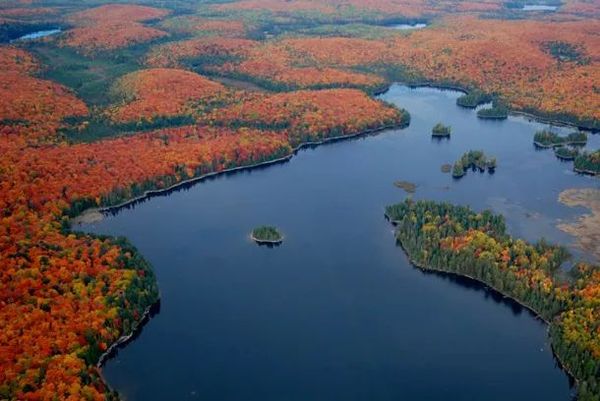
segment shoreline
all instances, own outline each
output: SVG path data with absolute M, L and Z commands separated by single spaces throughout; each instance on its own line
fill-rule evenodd
M 92 214 L 96 212 L 104 214 L 118 211 L 123 208 L 144 200 L 153 196 L 164 194 L 175 190 L 186 185 L 202 181 L 208 178 L 212 178 L 222 174 L 254 169 L 254 168 L 272 165 L 288 161 L 301 150 L 311 147 L 364 136 L 383 131 L 396 128 L 401 129 L 407 127 L 403 121 L 395 124 L 389 124 L 374 128 L 368 129 L 347 135 L 340 135 L 323 139 L 318 141 L 303 142 L 292 149 L 289 154 L 278 158 L 256 163 L 234 167 L 201 175 L 184 180 L 162 189 L 157 189 L 147 190 L 141 195 L 115 205 L 103 207 L 95 207 L 86 209 L 76 216 L 70 219 L 71 223 L 78 223 L 77 218 L 85 214 Z
M 140 333 L 142 328 L 149 322 L 152 317 L 155 308 L 160 307 L 160 293 L 158 299 L 153 303 L 147 307 L 139 320 L 128 334 L 123 334 L 104 351 L 100 356 L 95 366 L 97 369 L 98 374 L 104 385 L 105 385 L 109 392 L 114 392 L 119 393 L 114 389 L 113 389 L 103 375 L 102 370 L 103 365 L 109 360 L 113 358 L 113 354 L 121 347 L 126 345 L 131 341 Z
M 399 245 L 406 256 L 410 264 L 414 267 L 424 272 L 429 272 L 437 274 L 447 274 L 455 277 L 466 278 L 480 284 L 486 288 L 488 288 L 505 298 L 510 300 L 527 310 L 537 319 L 543 322 L 547 326 L 546 329 L 547 337 L 550 341 L 550 346 L 553 356 L 558 362 L 560 367 L 575 384 L 579 386 L 579 380 L 566 365 L 555 350 L 550 332 L 550 329 L 552 322 L 546 319 L 536 310 L 532 307 L 525 304 L 512 296 L 508 295 L 482 280 L 469 275 L 431 267 L 426 267 L 415 261 L 413 259 L 406 250 L 403 244 L 396 238 L 396 226 L 399 222 L 391 219 L 384 211 L 385 219 L 390 222 L 394 228 L 394 238 Z
M 555 118 L 542 117 L 533 113 L 514 109 L 509 107 L 508 114 L 511 116 L 528 118 L 537 122 L 565 127 L 574 128 L 593 133 L 599 131 L 596 129 L 581 126 L 575 123 L 569 122 Z M 442 90 L 449 90 L 464 93 L 466 96 L 470 91 L 459 85 L 443 84 L 437 84 L 432 81 L 426 81 L 414 83 L 410 83 L 405 81 L 397 81 L 389 84 L 387 88 L 376 94 L 376 96 L 382 95 L 389 91 L 394 84 L 404 85 L 412 89 L 421 88 L 430 88 Z M 467 108 L 473 110 L 478 107 L 473 108 Z M 458 105 L 460 107 L 464 107 L 459 105 Z
M 283 235 L 279 240 L 264 240 L 256 238 L 253 234 L 250 234 L 250 238 L 254 241 L 259 245 L 263 245 L 261 244 L 268 245 L 278 245 L 282 243 L 284 239 Z
M 301 150 L 312 147 L 351 139 L 393 129 L 405 129 L 410 123 L 409 119 L 408 123 L 404 121 L 367 129 L 347 135 L 339 135 L 314 141 L 304 142 L 292 148 L 289 154 L 273 159 L 251 164 L 234 167 L 201 175 L 184 180 L 162 189 L 147 190 L 141 195 L 112 206 L 88 208 L 73 218 L 69 219 L 70 223 L 77 222 L 77 218 L 87 213 L 104 215 L 111 212 L 117 212 L 121 209 L 157 195 L 166 194 L 187 185 L 195 183 L 224 174 L 253 169 L 260 167 L 277 164 L 289 161 Z M 158 300 L 146 308 L 140 319 L 131 330 L 130 333 L 122 335 L 101 354 L 96 365 L 100 378 L 110 391 L 114 391 L 102 375 L 102 367 L 111 357 L 113 352 L 133 339 L 150 319 L 153 308 L 160 303 L 160 294 Z M 479 283 L 529 310 L 534 316 L 547 324 L 547 331 L 549 334 L 551 323 L 542 317 L 536 310 L 505 294 L 494 287 L 482 281 L 469 276 L 438 269 L 433 269 L 420 266 L 411 259 L 403 248 L 411 264 L 421 270 L 454 275 L 460 277 L 465 277 Z M 405 84 L 399 82 L 390 84 L 374 95 L 378 97 L 388 92 L 393 84 L 405 85 L 410 88 L 427 87 L 442 90 L 451 90 L 468 94 L 466 90 L 461 87 L 429 83 L 421 84 Z M 513 114 L 531 118 L 542 123 L 552 123 L 565 126 L 578 128 L 576 124 L 566 122 L 549 120 L 527 113 L 510 110 L 508 114 Z M 569 370 L 554 350 L 550 336 L 548 335 L 552 352 L 564 372 L 579 385 L 579 381 Z M 279 241 L 270 241 L 267 243 L 278 244 L 282 243 L 283 238 Z M 268 242 L 251 238 L 258 243 L 266 243 Z M 392 220 L 386 215 L 387 219 L 394 224 Z M 85 224 L 84 220 L 78 224 Z
M 70 219 L 70 223 L 83 224 L 87 222 L 77 219 L 84 214 L 97 212 L 103 214 L 117 211 L 122 208 L 133 204 L 155 195 L 159 195 L 175 190 L 180 187 L 222 174 L 236 172 L 288 161 L 299 151 L 305 148 L 357 137 L 395 128 L 406 128 L 402 122 L 395 124 L 390 124 L 376 128 L 369 129 L 348 135 L 340 135 L 328 138 L 318 141 L 313 141 L 305 142 L 291 149 L 290 154 L 274 159 L 248 165 L 229 168 L 216 172 L 208 173 L 179 182 L 163 189 L 157 189 L 145 191 L 142 195 L 132 198 L 116 205 L 90 208 L 83 211 L 78 215 Z M 396 81 L 389 84 L 380 90 L 373 93 L 373 97 L 380 97 L 389 91 L 393 85 L 397 84 L 405 86 L 412 89 L 421 88 L 431 88 L 441 90 L 449 90 L 467 94 L 470 92 L 463 87 L 457 85 L 443 84 L 438 84 L 426 81 L 417 83 L 409 83 L 400 81 Z M 565 127 L 580 128 L 578 125 L 556 119 L 550 119 L 526 112 L 509 109 L 509 115 L 520 117 L 529 118 L 537 122 L 557 125 Z M 595 172 L 587 170 L 581 170 L 574 168 L 575 173 L 597 176 Z M 555 146 L 540 146 L 540 148 L 552 148 Z M 584 128 L 590 132 L 595 132 L 590 128 Z
M 600 174 L 591 170 L 581 169 L 575 168 L 574 166 L 573 171 L 574 171 L 579 174 L 588 175 L 595 177 L 599 176 Z
M 327 138 L 320 141 L 312 141 L 303 143 L 295 147 L 288 155 L 275 159 L 249 165 L 236 167 L 216 172 L 209 173 L 182 181 L 164 189 L 145 191 L 143 195 L 136 197 L 117 205 L 105 207 L 90 208 L 83 211 L 78 215 L 69 220 L 70 223 L 77 222 L 77 218 L 86 214 L 93 215 L 101 214 L 103 215 L 108 212 L 116 212 L 121 209 L 155 195 L 167 193 L 185 185 L 199 182 L 208 178 L 233 172 L 247 170 L 262 166 L 266 166 L 283 162 L 288 161 L 301 150 L 308 147 L 364 136 L 374 133 L 396 128 L 406 128 L 406 122 L 401 122 L 394 124 L 389 124 L 379 127 L 365 130 L 349 135 L 343 135 Z M 124 334 L 109 346 L 105 352 L 101 354 L 98 361 L 95 366 L 102 381 L 109 391 L 114 391 L 102 374 L 102 366 L 112 357 L 112 353 L 120 347 L 125 345 L 130 341 L 132 341 L 150 319 L 153 309 L 160 304 L 160 292 L 157 301 L 147 307 L 139 320 L 131 330 L 130 333 Z M 283 236 L 281 241 L 272 244 L 280 244 L 283 240 Z M 260 244 L 251 234 L 251 238 Z
M 101 368 L 108 359 L 110 359 L 110 354 L 114 351 L 121 345 L 123 345 L 133 338 L 140 328 L 148 322 L 150 318 L 150 314 L 152 310 L 160 301 L 160 296 L 158 300 L 147 307 L 142 315 L 140 319 L 131 330 L 129 334 L 124 334 L 121 336 L 106 349 L 100 356 L 98 361 L 96 364 L 96 368 Z

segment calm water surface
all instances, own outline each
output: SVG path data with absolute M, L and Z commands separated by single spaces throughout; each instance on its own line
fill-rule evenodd
M 107 362 L 103 371 L 108 382 L 129 400 L 289 401 L 410 400 L 569 400 L 572 392 L 567 376 L 557 367 L 548 344 L 545 325 L 524 310 L 467 281 L 422 272 L 412 267 L 394 240 L 391 226 L 383 219 L 384 206 L 404 199 L 405 193 L 392 184 L 397 179 L 417 183 L 416 198 L 447 200 L 480 209 L 488 207 L 507 215 L 511 233 L 530 239 L 544 237 L 567 244 L 573 239 L 554 228 L 557 219 L 572 219 L 583 211 L 560 205 L 556 200 L 561 189 L 599 185 L 594 179 L 573 174 L 569 163 L 560 163 L 550 151 L 536 151 L 532 144 L 533 133 L 543 125 L 516 118 L 498 122 L 477 120 L 474 111 L 456 107 L 457 92 L 395 86 L 382 97 L 411 111 L 411 127 L 300 151 L 289 163 L 223 176 L 165 196 L 156 197 L 84 228 L 92 232 L 127 236 L 155 267 L 162 296 L 160 312 L 145 326 L 140 336 Z M 494 175 L 471 173 L 458 182 L 440 171 L 441 163 L 450 163 L 471 147 L 498 157 L 498 168 Z M 247 236 L 254 226 L 263 224 L 277 225 L 286 237 L 282 246 L 271 249 L 255 245 Z M 430 129 L 438 120 L 454 128 L 451 141 L 431 141 Z M 591 138 L 591 148 L 600 145 L 597 135 Z
M 416 23 L 414 24 L 400 24 L 390 25 L 389 27 L 393 29 L 406 30 L 422 29 L 428 26 L 424 23 Z
M 17 41 L 32 40 L 49 36 L 59 33 L 63 30 L 60 29 L 51 29 L 47 30 L 44 30 L 38 31 L 24 35 L 14 40 L 15 41 Z
M 558 7 L 557 6 L 547 5 L 526 4 L 525 4 L 522 9 L 524 11 L 556 11 Z

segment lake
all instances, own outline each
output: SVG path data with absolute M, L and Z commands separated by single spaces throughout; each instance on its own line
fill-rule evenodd
M 13 40 L 16 41 L 33 40 L 53 35 L 62 32 L 62 30 L 60 29 L 51 29 L 47 30 L 42 30 L 30 33 Z
M 401 24 L 388 25 L 387 27 L 394 29 L 405 30 L 409 30 L 422 29 L 428 26 L 427 25 L 426 23 L 419 23 L 409 24 L 403 23 Z
M 288 162 L 254 170 L 225 175 L 127 207 L 97 223 L 80 227 L 89 232 L 127 236 L 155 267 L 161 293 L 160 312 L 147 323 L 138 337 L 119 351 L 102 369 L 107 382 L 129 400 L 209 400 L 213 401 L 352 400 L 570 400 L 573 392 L 567 376 L 557 365 L 550 350 L 545 325 L 526 310 L 471 281 L 440 274 L 424 273 L 410 265 L 403 251 L 396 246 L 392 226 L 383 218 L 384 207 L 405 198 L 406 194 L 392 183 L 400 179 L 417 184 L 415 198 L 444 200 L 505 213 L 511 234 L 533 240 L 543 237 L 569 245 L 573 238 L 555 228 L 557 219 L 573 219 L 583 211 L 557 203 L 558 194 L 566 188 L 598 186 L 598 179 L 573 174 L 571 163 L 559 162 L 551 151 L 537 151 L 532 143 L 534 132 L 546 126 L 516 116 L 504 121 L 477 120 L 475 111 L 455 106 L 459 92 L 395 85 L 380 98 L 406 108 L 413 116 L 409 127 L 302 150 Z M 440 171 L 442 163 L 451 163 L 469 149 L 481 149 L 499 159 L 495 175 L 470 172 L 459 181 Z M 276 248 L 259 247 L 248 238 L 252 228 L 264 224 L 278 226 L 286 240 Z M 438 121 L 452 126 L 452 139 L 443 141 L 431 140 L 431 128 Z M 590 136 L 589 147 L 599 148 L 599 136 Z
M 558 7 L 556 7 L 558 6 L 548 5 L 547 5 L 525 4 L 522 9 L 524 11 L 556 11 Z

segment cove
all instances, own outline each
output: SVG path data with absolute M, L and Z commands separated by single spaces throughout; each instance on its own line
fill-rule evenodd
M 407 109 L 412 115 L 410 127 L 302 150 L 288 162 L 258 169 L 226 174 L 122 209 L 99 222 L 80 227 L 88 232 L 127 236 L 155 268 L 161 293 L 160 312 L 145 325 L 139 336 L 107 361 L 102 371 L 107 382 L 128 400 L 431 400 L 569 400 L 572 393 L 568 377 L 555 362 L 547 341 L 546 326 L 526 310 L 471 281 L 452 276 L 424 273 L 410 265 L 403 251 L 395 245 L 392 229 L 383 216 L 385 206 L 402 200 L 407 194 L 392 183 L 401 179 L 417 184 L 415 198 L 445 200 L 479 209 L 490 208 L 505 215 L 512 235 L 532 240 L 542 237 L 568 245 L 573 239 L 555 228 L 556 219 L 572 219 L 582 212 L 557 203 L 558 194 L 564 189 L 599 185 L 596 179 L 571 172 L 572 164 L 559 162 L 551 151 L 537 151 L 532 142 L 534 131 L 548 126 L 514 116 L 505 121 L 478 120 L 475 112 L 454 105 L 459 92 L 395 85 L 380 97 Z M 440 171 L 441 164 L 452 162 L 469 149 L 479 149 L 499 159 L 494 175 L 471 173 L 457 181 Z M 259 247 L 247 237 L 253 227 L 265 224 L 277 226 L 285 234 L 285 242 L 278 248 Z M 431 128 L 437 121 L 452 126 L 452 139 L 444 141 L 431 140 Z M 588 147 L 597 148 L 600 144 L 597 136 L 589 136 Z

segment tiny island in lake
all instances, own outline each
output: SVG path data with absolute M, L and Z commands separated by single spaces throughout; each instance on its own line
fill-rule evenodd
M 441 123 L 437 123 L 432 129 L 432 137 L 441 138 L 449 138 L 451 134 L 451 127 L 449 126 L 444 125 Z
M 575 159 L 579 153 L 578 149 L 576 148 L 565 146 L 561 146 L 554 149 L 555 156 L 560 159 L 563 160 L 567 161 L 571 161 Z
M 261 226 L 254 229 L 251 234 L 251 238 L 258 244 L 275 245 L 281 244 L 283 240 L 283 236 L 278 229 L 272 226 Z
M 416 190 L 417 185 L 411 182 L 407 181 L 403 181 L 399 180 L 401 181 L 395 181 L 394 184 L 395 186 L 404 190 L 405 192 L 410 193 L 414 193 Z
M 574 161 L 574 171 L 585 174 L 594 175 L 600 175 L 600 149 L 592 152 L 584 152 L 576 157 Z
M 479 150 L 470 150 L 462 155 L 460 159 L 455 162 L 452 168 L 452 176 L 455 178 L 460 178 L 464 176 L 469 168 L 473 170 L 478 170 L 483 173 L 487 169 L 489 173 L 493 173 L 497 165 L 496 159 L 493 157 L 487 157 L 483 151 Z

